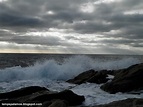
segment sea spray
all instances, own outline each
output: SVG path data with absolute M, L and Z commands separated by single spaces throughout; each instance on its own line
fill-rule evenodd
M 103 104 L 128 98 L 139 98 L 143 96 L 143 94 L 138 95 L 117 93 L 115 94 L 110 94 L 100 89 L 100 85 L 91 83 L 86 83 L 79 85 L 71 84 L 64 81 L 62 80 L 66 80 L 72 78 L 80 73 L 90 69 L 94 69 L 98 71 L 101 70 L 106 69 L 110 70 L 115 69 L 119 69 L 126 68 L 132 65 L 143 62 L 142 61 L 138 59 L 141 59 L 134 56 L 108 56 L 101 55 L 101 56 L 89 57 L 85 55 L 79 55 L 77 56 L 73 55 L 75 56 L 63 58 L 65 59 L 63 61 L 59 60 L 60 58 L 58 60 L 54 57 L 55 58 L 39 61 L 34 64 L 34 65 L 27 67 L 23 68 L 19 66 L 3 69 L 0 70 L 0 92 L 6 92 L 10 91 L 24 87 L 31 86 L 40 86 L 48 88 L 49 90 L 56 91 L 60 92 L 66 89 L 69 89 L 79 95 L 84 95 L 86 99 L 83 105 L 88 106 L 94 106 L 99 104 Z M 34 58 L 28 57 L 30 59 L 25 59 L 32 61 L 30 60 Z M 12 57 L 11 60 L 13 60 Z M 23 62 L 23 57 L 22 60 Z
M 141 61 L 136 58 L 131 57 L 116 59 L 108 60 L 104 59 L 104 60 L 97 58 L 93 58 L 83 55 L 79 55 L 71 57 L 64 59 L 65 60 L 61 63 L 58 62 L 53 59 L 51 60 L 46 60 L 43 62 L 37 62 L 32 66 L 27 67 L 23 68 L 19 66 L 3 69 L 0 70 L 0 82 L 5 82 L 21 80 L 26 80 L 41 79 L 60 80 L 66 80 L 72 78 L 81 73 L 85 71 L 90 69 L 94 69 L 98 71 L 103 69 L 112 70 L 126 68 L 134 64 L 141 63 L 139 62 Z

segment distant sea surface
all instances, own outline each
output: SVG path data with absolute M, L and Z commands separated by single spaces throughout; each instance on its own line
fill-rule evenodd
M 102 61 L 106 62 L 107 61 L 116 61 L 123 60 L 131 58 L 131 59 L 140 60 L 138 61 L 143 62 L 143 55 L 114 55 L 108 54 L 110 55 L 106 54 L 29 54 L 23 53 L 25 54 L 19 53 L 21 54 L 17 53 L 0 53 L 0 68 L 4 68 L 8 67 L 19 66 L 25 67 L 28 66 L 33 65 L 37 62 L 41 62 L 50 60 L 54 60 L 60 63 L 64 62 L 66 59 L 66 62 L 69 58 L 71 61 L 71 59 L 76 57 L 80 57 L 84 58 L 82 57 L 88 58 L 86 57 L 90 58 L 95 61 L 96 59 L 96 63 L 98 60 L 99 62 Z M 84 59 L 79 59 L 82 60 Z
M 95 105 L 108 103 L 114 101 L 120 100 L 128 98 L 143 98 L 143 94 L 138 95 L 126 94 L 118 93 L 113 95 L 105 92 L 100 89 L 100 85 L 98 84 L 86 83 L 79 85 L 72 84 L 65 82 L 67 80 L 73 78 L 79 74 L 87 70 L 93 69 L 97 71 L 104 70 L 113 70 L 126 68 L 132 65 L 140 63 L 143 63 L 143 56 L 141 55 L 96 55 L 98 54 L 93 55 L 69 54 L 0 54 L 0 93 L 9 91 L 28 86 L 42 86 L 47 88 L 53 91 L 61 91 L 66 89 L 70 89 L 71 90 L 77 94 L 86 96 L 85 97 L 85 101 L 82 105 L 89 106 L 93 106 Z

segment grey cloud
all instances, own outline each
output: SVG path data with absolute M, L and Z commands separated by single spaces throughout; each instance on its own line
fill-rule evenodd
M 0 8 L 0 19 L 1 17 L 0 24 L 1 22 L 3 26 L 20 26 L 18 25 L 25 26 L 38 26 L 39 24 L 39 27 L 55 27 L 59 24 L 61 24 L 66 21 L 70 23 L 74 22 L 76 20 L 90 19 L 93 18 L 89 16 L 89 14 L 82 13 L 77 10 L 79 7 L 79 5 L 87 1 L 82 0 L 60 0 L 60 2 L 57 0 L 23 0 L 25 1 L 21 0 L 15 2 L 15 0 L 8 0 L 7 2 L 0 4 L 1 5 L 3 5 Z M 52 11 L 56 14 L 51 15 L 45 14 L 49 11 Z M 7 18 L 8 17 L 10 18 Z
M 87 23 L 78 23 L 73 26 L 73 29 L 78 32 L 83 33 L 89 33 L 93 34 L 91 33 L 102 32 L 109 32 L 111 30 L 118 30 L 123 29 L 123 31 L 127 29 L 129 29 L 127 30 L 129 31 L 125 33 L 129 34 L 127 33 L 131 33 L 133 32 L 128 32 L 132 30 L 131 29 L 135 31 L 134 29 L 136 29 L 136 31 L 141 32 L 143 31 L 142 27 L 143 19 L 143 14 L 140 14 L 126 15 L 120 13 L 118 14 L 115 13 L 114 15 L 110 16 L 110 13 L 109 16 L 107 15 L 104 16 L 104 15 L 101 17 L 96 17 L 95 15 L 95 20 L 99 22 L 89 21 L 85 22 Z M 102 23 L 104 22 L 108 23 L 106 24 Z M 111 24 L 108 24 L 109 23 Z
M 129 25 L 131 26 L 124 26 L 123 28 L 119 29 L 121 31 L 114 34 L 111 33 L 107 34 L 105 32 L 106 37 L 120 38 L 134 40 L 136 39 L 137 40 L 143 39 L 143 35 L 141 34 L 143 34 L 143 30 L 142 25 L 136 25 L 138 26 L 134 25 Z
M 113 21 L 118 22 L 126 23 L 126 25 L 129 21 L 130 22 L 136 23 L 143 22 L 143 15 L 141 14 L 134 14 L 130 15 L 130 14 L 127 15 L 121 14 L 117 15 L 116 15 L 109 18 L 110 21 L 115 22 Z
M 3 37 L 10 37 L 14 35 L 13 33 L 15 32 L 8 31 L 4 29 L 0 29 L 0 38 Z
M 84 32 L 93 33 L 100 31 L 106 31 L 114 28 L 118 29 L 125 26 L 125 24 L 129 24 L 126 22 L 137 22 L 135 23 L 142 21 L 142 15 L 132 15 L 128 16 L 122 15 L 122 13 L 130 8 L 130 5 L 137 5 L 142 4 L 141 0 L 137 0 L 135 4 L 133 0 L 128 0 L 117 3 L 108 3 L 110 4 L 103 3 L 96 5 L 95 4 L 95 9 L 94 13 L 91 14 L 83 13 L 77 10 L 78 9 L 80 4 L 87 2 L 88 1 L 82 0 L 60 0 L 60 2 L 57 0 L 24 0 L 20 0 L 16 2 L 14 1 L 16 0 L 9 0 L 5 3 L 1 4 L 0 13 L 2 12 L 6 13 L 0 15 L 2 20 L 0 23 L 4 22 L 3 23 L 3 25 L 14 25 L 12 26 L 23 25 L 24 27 L 24 24 L 28 26 L 28 22 L 30 26 L 43 25 L 43 27 L 56 27 L 57 25 L 61 26 L 63 22 L 66 22 L 71 23 L 78 20 L 84 20 L 91 21 L 91 23 L 88 23 L 84 25 L 79 24 L 75 25 L 73 29 L 78 32 L 78 30 L 81 32 L 86 33 Z M 114 26 L 106 26 L 102 24 L 102 21 L 112 22 Z M 50 15 L 46 14 L 47 11 L 52 11 L 56 14 Z M 6 20 L 2 19 L 2 17 L 12 17 Z M 99 23 L 94 23 L 94 20 L 99 20 Z M 15 21 L 11 19 L 13 19 L 13 18 L 18 20 Z M 95 32 L 93 31 L 94 29 L 95 27 Z M 6 24 L 5 20 L 6 21 L 8 22 Z M 1 7 L 5 7 L 4 9 Z
M 22 35 L 19 33 L 20 34 L 15 34 L 7 36 L 0 36 L 0 42 L 6 42 L 20 44 L 24 44 L 22 45 L 29 44 L 34 45 L 49 46 L 65 46 L 63 47 L 75 46 L 75 45 L 74 43 L 70 43 L 67 39 L 65 40 L 64 40 L 61 38 L 57 36 L 47 36 L 49 35 L 43 36 L 32 36 Z
M 107 46 L 105 47 L 101 48 L 105 51 L 110 54 L 114 53 L 119 54 L 140 54 L 140 51 L 134 51 L 133 48 L 129 49 L 123 49 L 115 47 Z
M 88 34 L 92 33 L 105 32 L 111 31 L 110 30 L 110 25 L 108 25 L 98 22 L 99 23 L 95 22 L 87 22 L 85 23 L 78 23 L 73 26 L 73 29 L 78 32 L 81 33 L 90 33 Z
M 124 31 L 124 35 L 126 35 L 126 38 L 135 39 L 139 39 L 137 40 L 143 39 L 143 28 L 141 26 L 135 27 L 136 26 L 132 27 L 131 27 L 127 29 Z M 141 28 L 138 28 L 139 27 Z
M 62 44 L 62 40 L 60 38 L 56 37 L 48 37 L 50 36 L 45 37 L 35 36 L 36 37 L 26 36 L 20 37 L 18 36 L 12 39 L 12 41 L 14 41 L 19 44 L 34 44 L 41 45 L 54 46 L 61 45 Z
M 139 8 L 141 6 L 142 8 L 143 3 L 142 5 L 142 0 L 135 0 L 137 1 L 133 0 L 123 0 L 121 4 L 122 5 L 127 6 L 129 8 L 131 5 L 132 9 Z
M 47 36 L 47 37 L 33 36 L 16 36 L 9 38 L 5 38 L 5 37 L 2 39 L 0 41 L 8 41 L 13 43 L 22 44 L 30 44 L 43 45 L 52 46 L 61 45 L 62 44 L 62 40 L 60 38 L 56 37 Z
M 137 48 L 141 47 L 142 49 L 143 45 L 143 44 L 137 43 L 132 43 L 134 44 L 129 44 L 134 47 L 139 47 Z
M 27 0 L 8 0 L 8 1 L 0 3 L 0 28 L 4 28 L 12 30 L 19 33 L 22 31 L 24 33 L 32 28 L 36 30 L 47 29 L 51 28 L 64 29 L 68 31 L 70 28 L 75 33 L 84 34 L 93 34 L 97 35 L 98 34 L 105 35 L 101 38 L 114 38 L 109 40 L 98 41 L 100 43 L 107 44 L 109 43 L 114 45 L 125 44 L 132 47 L 142 47 L 142 41 L 139 39 L 143 39 L 143 14 L 124 14 L 124 12 L 135 10 L 141 10 L 143 6 L 142 0 L 122 0 L 119 2 L 104 3 L 94 4 L 95 9 L 93 13 L 88 13 L 79 11 L 79 6 L 83 3 L 90 2 L 92 3 L 100 0 L 93 0 L 95 1 L 89 0 L 90 1 L 82 0 Z M 5 32 L 1 32 L 0 41 L 4 41 L 13 42 L 19 44 L 36 44 L 54 46 L 63 46 L 67 47 L 73 44 L 66 41 L 61 40 L 61 38 L 57 36 L 52 38 L 48 37 L 21 36 L 13 34 L 9 35 L 10 34 Z M 67 37 L 67 39 L 76 40 L 86 43 L 92 42 L 93 43 L 97 41 L 91 41 L 87 39 L 83 40 L 75 36 Z M 113 30 L 119 30 L 122 32 L 114 33 L 115 34 L 109 33 Z M 47 11 L 52 11 L 54 14 L 48 14 Z M 80 21 L 85 21 L 85 23 L 80 23 Z M 117 40 L 118 38 L 122 38 L 122 40 Z M 3 36 L 4 34 L 7 38 Z
M 103 40 L 99 42 L 102 43 L 107 44 L 112 45 L 110 44 L 119 45 L 123 45 L 135 47 L 142 47 L 143 45 L 139 44 L 143 42 L 143 40 L 129 39 L 124 39 L 114 40 L 110 39 L 112 40 Z
M 7 14 L 0 14 L 0 20 L 1 26 L 25 26 L 26 27 L 27 26 L 36 27 L 37 25 L 40 26 L 41 22 L 39 19 L 27 17 L 15 16 Z
M 128 29 L 128 32 L 130 30 L 131 32 L 131 28 L 133 31 L 135 29 L 139 31 L 140 30 L 142 30 L 142 26 L 141 28 L 143 21 L 143 14 L 139 14 L 127 15 L 121 14 L 119 15 L 115 15 L 109 18 L 107 18 L 107 21 L 112 22 L 112 26 L 109 28 L 114 29 L 122 29 L 123 31 Z

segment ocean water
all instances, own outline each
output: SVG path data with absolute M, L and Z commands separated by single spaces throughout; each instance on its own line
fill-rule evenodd
M 69 79 L 73 78 L 79 74 L 87 70 L 94 69 L 98 71 L 105 69 L 112 70 L 127 68 L 128 67 L 135 64 L 142 63 L 143 61 L 143 56 L 139 55 L 88 55 L 58 54 L 0 54 L 0 92 L 5 92 L 13 90 L 27 86 L 33 86 L 35 85 L 39 86 L 43 86 L 51 90 L 56 91 L 61 91 L 66 89 L 70 89 L 71 90 L 77 94 L 82 95 L 84 95 L 86 99 L 83 103 L 83 105 L 87 105 L 88 106 L 108 103 L 114 101 L 129 98 L 138 98 L 143 97 L 143 94 L 138 95 L 132 94 L 124 94 L 120 93 L 114 94 L 110 94 L 105 92 L 100 89 L 100 85 L 91 83 L 86 83 L 79 85 L 77 85 L 64 82 Z

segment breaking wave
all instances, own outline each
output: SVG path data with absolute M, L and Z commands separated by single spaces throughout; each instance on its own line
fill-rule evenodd
M 111 60 L 101 60 L 98 58 L 99 59 L 89 57 L 87 56 L 74 56 L 64 60 L 64 62 L 60 63 L 54 60 L 47 60 L 43 62 L 38 62 L 33 65 L 35 66 L 31 66 L 23 68 L 19 66 L 9 68 L 1 69 L 0 72 L 0 82 L 5 82 L 21 80 L 28 80 L 41 79 L 60 80 L 66 80 L 72 78 L 77 75 L 85 71 L 90 69 L 101 70 L 105 69 L 112 70 L 126 68 L 134 64 L 141 63 L 139 59 L 130 57 L 128 58 L 117 59 Z

